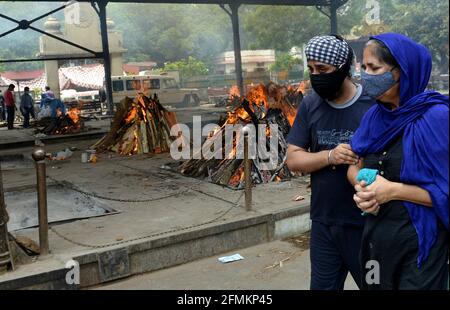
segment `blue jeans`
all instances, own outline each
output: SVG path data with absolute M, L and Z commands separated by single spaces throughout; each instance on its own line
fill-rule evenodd
M 361 274 L 361 270 L 359 256 L 363 228 L 355 226 L 329 226 L 313 220 L 311 231 L 310 249 L 311 271 L 311 290 L 343 290 L 345 281 L 349 271 L 360 288 Z
M 22 108 L 23 110 L 24 121 L 23 126 L 25 128 L 29 128 L 30 126 L 30 114 L 31 116 L 31 117 L 35 118 L 34 112 L 34 108 L 32 107 L 30 108 Z

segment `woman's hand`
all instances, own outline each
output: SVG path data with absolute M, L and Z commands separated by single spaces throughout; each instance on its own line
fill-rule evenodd
M 394 182 L 391 182 L 381 176 L 378 175 L 373 183 L 367 186 L 365 182 L 363 181 L 355 185 L 356 194 L 354 195 L 354 199 L 358 207 L 362 210 L 367 213 L 377 213 L 381 205 L 393 200 L 393 192 Z
M 380 206 L 379 205 L 375 199 L 375 193 L 370 191 L 368 191 L 367 186 L 365 181 L 361 181 L 355 185 L 356 194 L 354 194 L 353 198 L 356 203 L 356 204 L 360 209 L 366 213 L 375 214 L 377 214 L 379 210 Z

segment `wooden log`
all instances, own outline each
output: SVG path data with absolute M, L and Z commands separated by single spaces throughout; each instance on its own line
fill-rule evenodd
M 135 126 L 131 126 L 122 137 L 119 143 L 119 147 L 118 149 L 121 154 L 127 155 L 131 153 L 131 152 L 134 148 L 135 137 L 134 136 Z
M 117 111 L 111 124 L 110 130 L 107 135 L 103 138 L 99 144 L 95 144 L 92 148 L 96 149 L 99 152 L 105 151 L 108 148 L 115 143 L 117 136 L 117 131 L 121 128 L 123 120 L 129 111 L 131 107 L 133 102 L 130 98 L 127 97 L 122 100 L 118 106 Z
M 147 123 L 143 121 L 142 121 L 140 125 L 140 130 L 143 140 L 142 142 L 143 146 L 143 153 L 145 154 L 149 153 L 149 143 L 148 138 Z

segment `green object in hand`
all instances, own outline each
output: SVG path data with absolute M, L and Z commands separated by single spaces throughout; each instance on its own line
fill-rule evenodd
M 375 169 L 372 169 L 364 168 L 359 171 L 357 176 L 356 177 L 356 181 L 358 182 L 365 181 L 367 185 L 369 185 L 373 183 L 375 181 L 379 171 Z M 363 212 L 362 212 L 361 216 L 365 216 L 369 213 Z

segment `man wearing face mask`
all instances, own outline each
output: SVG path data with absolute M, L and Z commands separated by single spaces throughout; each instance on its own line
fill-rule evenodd
M 353 199 L 354 190 L 346 177 L 348 166 L 358 163 L 359 158 L 351 149 L 349 143 L 364 114 L 373 104 L 373 100 L 363 94 L 362 87 L 352 81 L 350 72 L 353 59 L 353 52 L 346 41 L 339 36 L 320 36 L 310 39 L 305 50 L 310 76 L 311 85 L 314 91 L 303 99 L 288 138 L 287 166 L 292 170 L 311 174 L 311 209 L 310 213 L 312 222 L 310 255 L 311 265 L 311 290 L 342 290 L 349 271 L 357 284 L 360 285 L 361 277 L 361 267 L 358 259 L 364 220 Z

